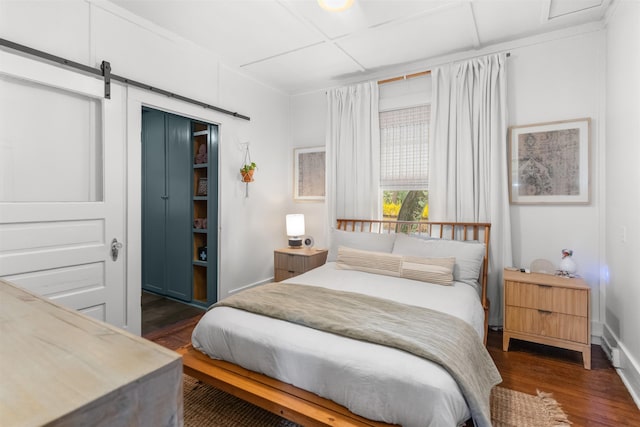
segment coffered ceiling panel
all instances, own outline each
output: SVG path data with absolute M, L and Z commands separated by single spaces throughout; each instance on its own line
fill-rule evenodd
M 537 1 L 490 1 L 484 0 L 473 4 L 472 6 L 480 40 L 485 44 L 494 43 L 508 40 L 520 34 L 525 34 L 534 33 L 544 24 L 542 20 L 543 12 L 543 2 Z
M 337 13 L 319 9 L 316 1 L 287 0 L 283 2 L 289 8 L 302 16 L 315 26 L 330 39 L 334 39 L 401 19 L 426 13 L 461 2 L 461 0 L 444 0 L 440 1 L 432 0 L 425 1 L 407 0 L 382 1 L 378 0 L 355 0 L 352 7 L 343 12 Z
M 193 42 L 208 48 L 223 57 L 232 65 L 241 65 L 288 52 L 318 43 L 323 40 L 319 33 L 307 24 L 292 16 L 288 10 L 276 1 L 238 0 L 114 0 L 113 2 L 148 20 Z
M 473 21 L 470 17 L 467 4 L 458 6 L 439 10 L 434 13 L 422 14 L 418 16 L 384 25 L 360 32 L 337 42 L 341 47 L 359 63 L 368 69 L 376 69 L 395 64 L 407 63 L 422 58 L 427 58 L 454 51 L 473 48 L 475 44 Z
M 578 13 L 598 13 L 598 9 L 604 5 L 604 0 L 550 0 L 548 18 L 552 19 L 575 14 Z
M 280 56 L 242 67 L 242 70 L 252 75 L 258 75 L 280 88 L 289 93 L 303 92 L 312 86 L 318 88 L 325 88 L 337 85 L 339 81 L 335 76 L 364 74 L 360 68 L 346 55 L 328 43 L 318 45 L 291 53 L 285 56 Z

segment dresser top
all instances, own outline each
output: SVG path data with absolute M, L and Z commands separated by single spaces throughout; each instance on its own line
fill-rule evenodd
M 153 373 L 175 368 L 182 364 L 180 355 L 152 342 L 54 303 L 0 279 L 0 412 L 5 425 L 44 425 L 74 411 L 124 386 Z
M 571 278 L 541 273 L 523 273 L 519 271 L 504 269 L 504 274 L 503 276 L 504 280 L 521 282 L 561 287 L 583 289 L 590 289 L 589 285 L 581 278 Z

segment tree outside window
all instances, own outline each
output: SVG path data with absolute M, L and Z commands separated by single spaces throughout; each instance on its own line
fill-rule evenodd
M 384 219 L 395 219 L 405 221 L 411 221 L 428 220 L 428 190 L 395 190 L 391 191 L 387 190 L 383 192 L 383 213 Z

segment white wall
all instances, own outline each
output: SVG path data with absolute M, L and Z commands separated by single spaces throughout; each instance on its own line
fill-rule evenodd
M 640 259 L 640 59 L 640 2 L 625 1 L 618 4 L 608 22 L 607 35 L 607 63 L 606 97 L 607 112 L 606 141 L 604 153 L 606 157 L 606 230 L 604 242 L 606 249 L 606 262 L 609 274 L 604 283 L 605 291 L 605 335 L 609 344 L 618 350 L 621 368 L 619 372 L 634 396 L 636 402 L 640 407 L 640 309 L 640 281 L 636 268 Z
M 604 258 L 602 225 L 604 209 L 602 202 L 603 172 L 602 149 L 604 70 L 604 31 L 595 31 L 510 49 L 511 55 L 508 61 L 508 86 L 509 126 L 591 117 L 591 163 L 590 167 L 591 201 L 588 205 L 511 205 L 511 212 L 514 265 L 527 268 L 532 261 L 538 258 L 548 259 L 558 266 L 563 248 L 573 249 L 573 257 L 578 266 L 578 272 L 592 288 L 592 334 L 601 336 L 599 287 Z
M 291 116 L 290 129 L 291 137 L 289 151 L 287 156 L 289 168 L 287 178 L 287 189 L 289 193 L 288 204 L 288 213 L 301 213 L 305 215 L 305 232 L 314 238 L 316 247 L 323 248 L 327 247 L 326 227 L 327 219 L 326 204 L 321 201 L 293 201 L 293 167 L 294 159 L 293 152 L 295 148 L 325 146 L 326 117 L 327 115 L 326 96 L 325 92 L 316 92 L 304 95 L 291 97 Z M 282 245 L 287 245 L 285 240 Z
M 192 44 L 132 15 L 112 4 L 98 1 L 17 1 L 1 0 L 0 5 L 0 37 L 90 66 L 98 68 L 102 60 L 110 61 L 113 73 L 249 116 L 252 121 L 245 121 L 158 95 L 131 90 L 140 102 L 168 111 L 220 124 L 220 237 L 219 296 L 224 297 L 232 290 L 269 280 L 273 277 L 273 249 L 285 245 L 284 219 L 290 194 L 288 168 L 283 167 L 290 155 L 289 97 L 224 66 L 216 57 L 197 48 Z M 137 110 L 128 119 L 129 173 L 129 193 L 139 193 L 139 133 L 135 132 Z M 255 183 L 249 184 L 249 197 L 245 197 L 245 185 L 240 182 L 239 169 L 244 159 L 244 153 L 238 144 L 249 141 L 252 159 L 258 164 Z M 139 221 L 134 218 L 129 220 L 128 249 L 139 252 Z M 131 297 L 139 296 L 139 254 L 132 258 L 129 267 L 134 273 L 130 279 Z M 139 215 L 140 207 L 130 200 L 129 215 Z

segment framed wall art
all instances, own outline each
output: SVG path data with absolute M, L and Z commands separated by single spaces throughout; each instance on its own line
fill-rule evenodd
M 197 189 L 196 196 L 207 196 L 208 190 L 208 182 L 207 178 L 199 178 Z
M 325 198 L 325 147 L 312 147 L 310 148 L 298 148 L 294 149 L 294 200 L 307 201 L 323 201 Z
M 578 119 L 509 127 L 509 190 L 510 202 L 514 204 L 586 204 L 590 202 L 590 118 Z

